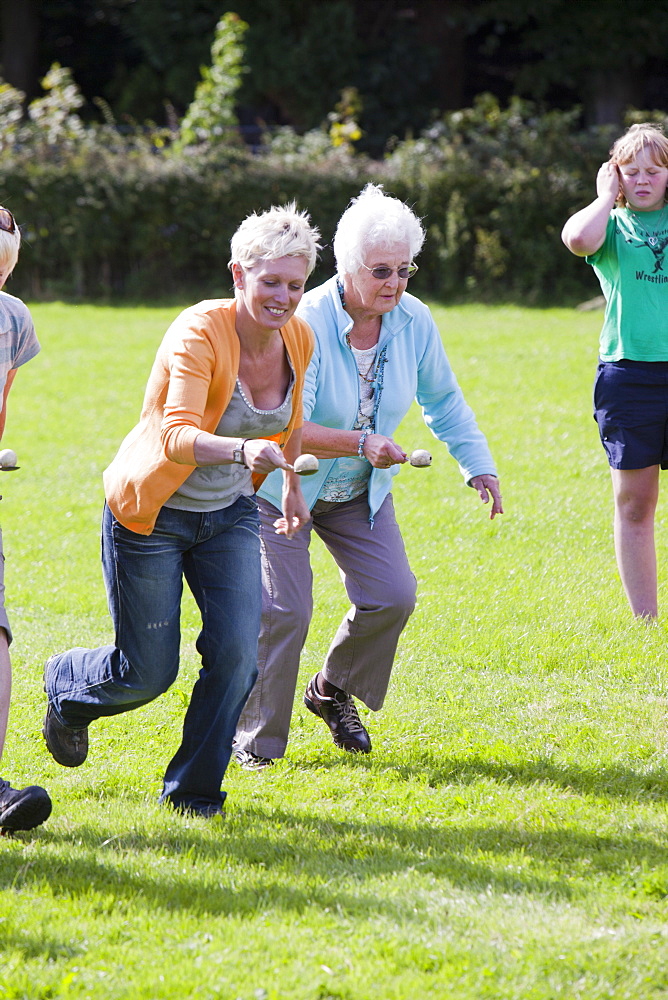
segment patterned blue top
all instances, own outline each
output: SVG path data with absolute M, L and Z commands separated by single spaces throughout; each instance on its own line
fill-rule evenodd
M 0 400 L 3 394 L 9 370 L 18 368 L 36 356 L 40 348 L 30 313 L 26 305 L 20 299 L 0 290 Z
M 496 469 L 485 438 L 464 398 L 448 360 L 438 329 L 427 306 L 406 291 L 397 306 L 382 317 L 377 366 L 383 358 L 382 372 L 376 381 L 374 423 L 376 432 L 391 437 L 415 400 L 421 405 L 424 421 L 436 438 L 443 442 L 457 462 L 466 482 L 481 474 L 496 474 Z M 304 295 L 296 313 L 313 327 L 316 339 L 314 354 L 306 375 L 304 394 L 304 419 L 324 426 L 349 430 L 355 428 L 359 410 L 359 371 L 345 337 L 352 327 L 352 319 L 344 309 L 333 278 Z M 370 522 L 388 493 L 399 466 L 388 469 L 372 468 L 368 482 Z M 336 474 L 335 466 L 341 459 L 321 459 L 318 473 L 303 480 L 302 491 L 310 509 L 315 504 L 327 479 Z M 282 478 L 274 472 L 268 475 L 258 493 L 280 509 Z

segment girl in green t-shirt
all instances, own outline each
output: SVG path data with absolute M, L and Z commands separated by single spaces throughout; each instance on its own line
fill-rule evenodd
M 624 588 L 634 616 L 653 622 L 657 615 L 657 577 L 654 524 L 659 488 L 659 470 L 668 468 L 668 265 L 664 274 L 664 255 L 668 247 L 668 212 L 666 191 L 668 183 L 668 139 L 658 124 L 635 124 L 611 146 L 610 159 L 601 165 L 596 179 L 597 198 L 567 221 L 562 232 L 563 242 L 575 255 L 585 257 L 597 273 L 607 302 L 600 346 L 600 357 L 594 392 L 595 417 L 611 469 L 614 498 L 614 534 L 617 563 Z

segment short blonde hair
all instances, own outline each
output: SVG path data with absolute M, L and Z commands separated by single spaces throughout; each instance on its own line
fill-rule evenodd
M 421 249 L 425 238 L 425 232 L 419 219 L 408 206 L 395 197 L 385 194 L 381 185 L 368 183 L 357 198 L 353 199 L 339 221 L 333 243 L 334 251 L 339 275 L 352 274 L 360 270 L 367 252 L 401 243 L 408 245 L 408 255 L 411 262 Z
M 668 137 L 664 134 L 662 126 L 657 123 L 646 122 L 632 125 L 623 135 L 616 140 L 610 150 L 610 161 L 618 166 L 632 162 L 642 151 L 647 150 L 657 165 L 663 167 L 668 167 Z M 623 207 L 627 204 L 624 194 L 620 191 L 617 200 L 617 204 Z
M 15 219 L 14 224 L 15 228 L 13 233 L 8 232 L 0 229 L 0 269 L 8 271 L 6 277 L 11 274 L 15 267 L 18 260 L 21 238 L 20 232 Z M 6 212 L 14 216 L 6 208 Z
M 319 245 L 320 232 L 311 224 L 308 213 L 298 211 L 294 201 L 284 206 L 278 207 L 274 206 L 262 213 L 252 213 L 240 225 L 231 240 L 231 257 L 228 267 L 238 264 L 245 268 L 250 268 L 261 260 L 275 260 L 285 256 L 306 258 L 308 266 L 307 275 L 311 273 L 315 267 Z

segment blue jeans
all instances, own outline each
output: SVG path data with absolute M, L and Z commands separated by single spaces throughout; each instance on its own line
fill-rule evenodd
M 255 499 L 242 496 L 232 505 L 221 510 L 199 513 L 162 507 L 152 535 L 139 535 L 121 526 L 105 504 L 102 526 L 102 562 L 110 612 L 115 626 L 115 644 L 95 649 L 76 648 L 48 659 L 44 686 L 57 718 L 69 728 L 83 728 L 97 718 L 121 713 L 146 704 L 168 689 L 179 673 L 180 609 L 184 575 L 201 612 L 202 626 L 196 645 L 203 662 L 184 721 L 182 742 L 165 773 L 161 801 L 169 800 L 175 807 L 204 811 L 223 802 L 222 780 L 230 757 L 237 720 L 257 675 L 257 647 L 261 613 L 261 578 L 258 512 Z

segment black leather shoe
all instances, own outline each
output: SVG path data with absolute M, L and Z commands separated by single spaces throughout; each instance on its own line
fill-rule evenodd
M 12 788 L 8 782 L 0 779 L 0 827 L 3 831 L 30 830 L 44 822 L 50 815 L 52 808 L 52 804 L 49 796 L 45 789 L 39 786 L 29 786 L 20 790 Z
M 80 766 L 86 759 L 88 752 L 88 728 L 73 729 L 63 726 L 56 717 L 50 704 L 48 705 L 42 731 L 48 750 L 56 761 L 63 766 L 70 767 Z
M 304 697 L 304 703 L 311 712 L 324 720 L 331 732 L 335 745 L 349 752 L 369 753 L 371 749 L 371 742 L 367 731 L 360 719 L 352 697 L 340 690 L 331 697 L 321 695 L 316 688 L 316 675 L 308 683 Z
M 240 767 L 245 770 L 255 771 L 264 769 L 274 764 L 274 759 L 258 755 L 246 749 L 234 749 L 234 756 Z

